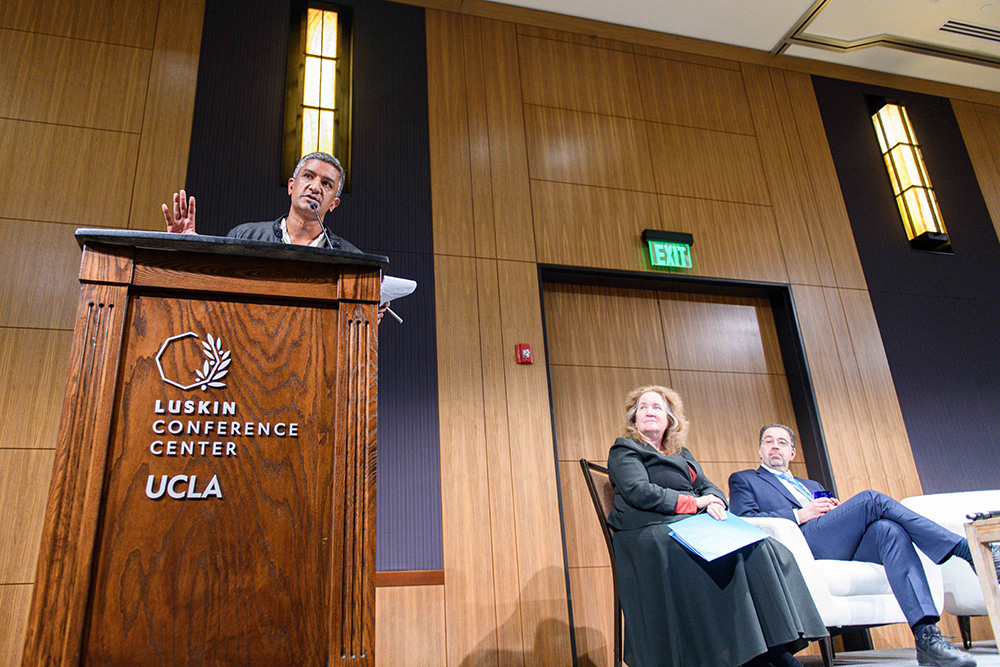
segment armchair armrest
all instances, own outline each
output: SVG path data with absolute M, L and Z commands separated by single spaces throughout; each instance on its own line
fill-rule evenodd
M 795 523 L 787 519 L 767 517 L 750 517 L 743 519 L 756 526 L 781 543 L 792 552 L 801 569 L 804 563 L 815 563 L 815 559 L 801 531 Z
M 792 554 L 800 570 L 812 597 L 824 620 L 828 619 L 829 612 L 833 607 L 832 598 L 829 587 L 801 531 L 795 523 L 787 519 L 767 517 L 747 517 L 743 519 L 761 529 L 788 549 Z

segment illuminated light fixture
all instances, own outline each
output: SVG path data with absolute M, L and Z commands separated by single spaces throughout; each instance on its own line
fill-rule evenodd
M 900 104 L 888 101 L 883 98 L 869 97 L 869 106 L 884 161 L 911 248 L 920 250 L 952 253 L 950 242 L 926 168 L 921 151 L 905 108 Z
M 288 175 L 301 156 L 318 150 L 338 156 L 347 173 L 348 186 L 350 178 L 350 67 L 351 63 L 350 40 L 351 9 L 311 2 L 307 7 L 293 11 L 289 43 L 283 173 Z
M 692 268 L 691 246 L 693 245 L 693 235 L 689 233 L 663 231 L 659 230 L 645 229 L 642 234 L 642 238 L 647 244 L 650 257 L 650 264 L 655 267 L 682 268 Z
M 335 116 L 337 110 L 336 87 L 337 53 L 337 12 L 309 7 L 307 17 L 304 63 L 305 67 L 302 105 L 303 123 L 301 154 L 319 151 L 334 153 L 334 138 Z

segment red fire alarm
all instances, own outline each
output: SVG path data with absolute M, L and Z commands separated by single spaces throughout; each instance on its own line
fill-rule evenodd
M 515 346 L 516 356 L 516 362 L 519 364 L 533 364 L 533 358 L 530 344 L 518 344 Z

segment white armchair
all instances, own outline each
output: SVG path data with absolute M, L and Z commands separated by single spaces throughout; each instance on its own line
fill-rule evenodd
M 746 518 L 789 549 L 794 556 L 824 623 L 830 628 L 853 626 L 874 626 L 907 621 L 891 590 L 882 565 L 855 561 L 816 560 L 799 528 L 790 520 L 779 518 Z M 920 553 L 935 604 L 940 611 L 945 605 L 941 569 Z M 824 663 L 829 667 L 832 661 L 829 645 L 823 645 Z
M 1000 510 L 1000 490 L 985 490 L 950 493 L 931 494 L 906 498 L 901 501 L 904 506 L 932 520 L 958 535 L 965 536 L 964 526 L 967 514 Z M 971 642 L 969 626 L 969 616 L 987 616 L 986 605 L 978 579 L 966 562 L 953 557 L 941 565 L 944 588 L 944 610 L 958 617 L 964 645 L 968 648 Z

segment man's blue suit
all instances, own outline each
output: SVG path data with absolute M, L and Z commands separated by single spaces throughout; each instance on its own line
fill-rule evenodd
M 924 571 L 914 547 L 918 548 L 937 564 L 949 557 L 961 540 L 959 536 L 906 508 L 896 501 L 878 492 L 869 490 L 858 494 L 821 516 L 799 525 L 816 559 L 865 561 L 882 564 L 893 592 L 911 626 L 929 617 L 937 621 L 938 611 L 934 604 Z M 761 467 L 756 470 L 746 470 L 734 473 L 729 478 L 730 508 L 733 513 L 747 517 L 779 517 L 795 521 L 793 511 L 801 505 L 773 473 Z M 820 491 L 824 488 L 814 480 L 795 478 L 810 491 Z

